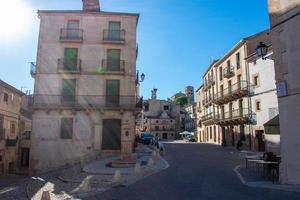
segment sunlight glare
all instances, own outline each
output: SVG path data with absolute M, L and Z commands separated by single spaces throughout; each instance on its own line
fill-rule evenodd
M 18 39 L 24 36 L 30 32 L 31 27 L 32 17 L 34 13 L 33 9 L 28 5 L 25 2 L 25 0 L 9 0 L 1 2 L 0 19 L 0 40 L 5 39 L 5 40 Z

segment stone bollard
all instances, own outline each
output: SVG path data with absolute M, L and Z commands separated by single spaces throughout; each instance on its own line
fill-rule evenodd
M 91 186 L 90 181 L 91 177 L 89 176 L 84 180 L 83 181 L 82 185 L 82 189 L 84 192 L 88 192 L 91 191 Z
M 115 182 L 120 182 L 122 177 L 121 171 L 120 170 L 116 170 L 114 175 L 113 180 Z
M 141 166 L 140 162 L 136 162 L 134 170 L 134 173 L 137 174 L 141 173 Z
M 50 194 L 49 191 L 43 191 L 42 195 L 41 200 L 51 200 Z
M 154 162 L 155 163 L 153 158 L 150 158 L 148 161 L 147 165 L 150 167 L 153 167 L 154 166 Z

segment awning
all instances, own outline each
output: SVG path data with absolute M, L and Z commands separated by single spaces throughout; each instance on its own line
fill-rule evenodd
M 265 123 L 264 126 L 280 126 L 279 115 L 277 115 L 277 116 Z

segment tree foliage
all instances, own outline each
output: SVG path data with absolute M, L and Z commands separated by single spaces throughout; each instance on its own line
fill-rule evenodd
M 186 96 L 180 96 L 182 97 L 178 97 L 175 99 L 175 103 L 182 106 L 186 105 L 188 102 L 188 100 Z

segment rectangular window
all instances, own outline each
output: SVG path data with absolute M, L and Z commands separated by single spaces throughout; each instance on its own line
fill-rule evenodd
M 261 111 L 261 104 L 260 100 L 256 100 L 258 101 L 255 101 L 255 107 L 256 111 Z
M 7 103 L 8 101 L 8 94 L 6 93 L 4 93 L 3 101 Z
M 118 106 L 120 102 L 120 80 L 107 80 L 106 83 L 106 102 L 107 106 Z
M 62 97 L 63 103 L 75 103 L 75 101 L 76 95 L 75 97 L 76 91 L 76 79 L 63 79 L 62 82 Z
M 259 85 L 259 75 L 257 74 L 253 76 L 253 85 L 256 87 L 260 86 Z
M 164 106 L 164 110 L 167 111 L 169 110 L 169 106 L 165 105 L 167 106 Z
M 79 21 L 77 20 L 70 20 L 69 22 L 68 20 L 67 29 L 67 38 L 70 39 L 78 39 L 80 37 L 79 32 Z
M 227 62 L 227 69 L 229 70 L 231 66 L 231 61 L 229 59 Z
M 219 69 L 219 73 L 220 81 L 224 80 L 223 79 L 223 71 L 221 66 Z
M 61 121 L 61 139 L 72 139 L 73 131 L 73 118 L 62 118 Z
M 76 71 L 77 69 L 78 53 L 78 49 L 76 48 L 65 48 L 64 51 L 64 62 L 63 64 L 64 70 L 71 71 Z
M 15 123 L 10 122 L 10 131 L 13 136 L 15 136 L 16 130 Z
M 0 140 L 1 140 L 5 139 L 5 135 L 4 122 L 4 118 L 1 114 L 0 116 Z
M 159 126 L 155 126 L 155 130 L 158 131 L 159 130 Z
M 239 69 L 241 65 L 240 54 L 241 53 L 237 53 L 236 56 L 236 63 L 237 69 Z
M 119 49 L 108 49 L 107 52 L 107 70 L 110 71 L 120 71 L 121 54 L 121 50 Z
M 109 22 L 109 26 L 108 37 L 109 40 L 120 40 L 121 36 L 120 38 L 120 32 L 121 26 L 120 22 Z

